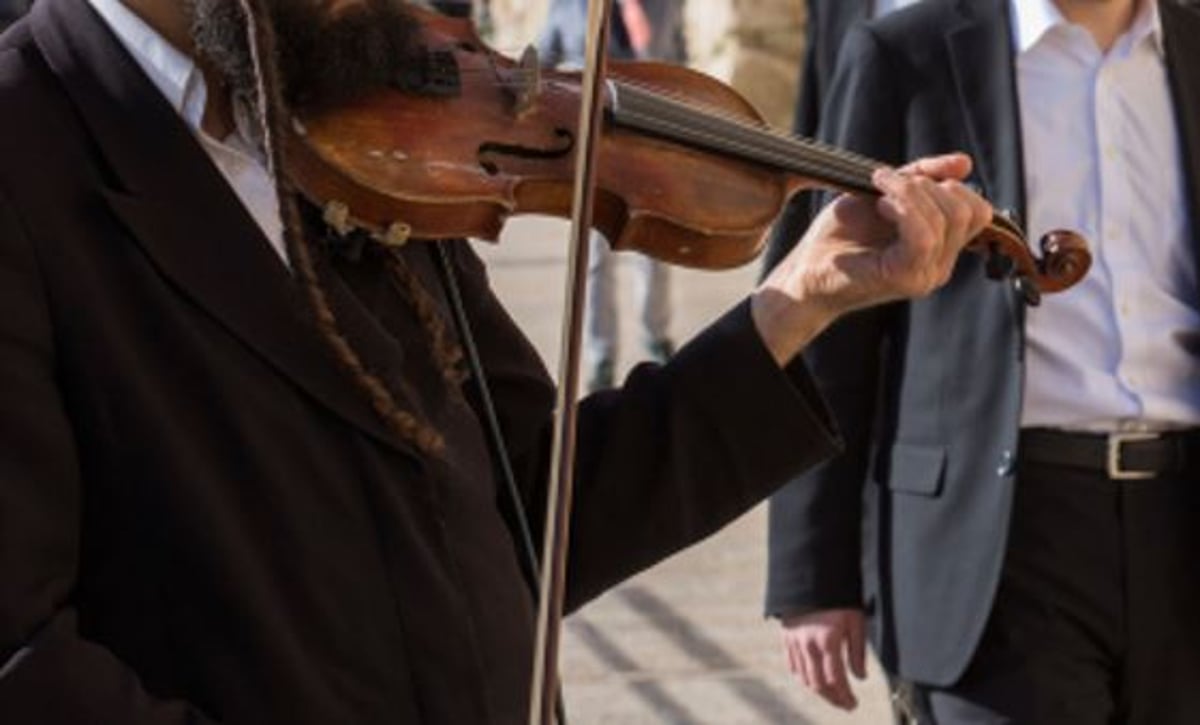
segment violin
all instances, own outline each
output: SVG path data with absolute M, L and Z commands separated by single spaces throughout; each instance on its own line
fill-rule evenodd
M 519 214 L 570 215 L 580 101 L 580 73 L 541 69 L 532 48 L 516 61 L 487 47 L 470 22 L 414 7 L 425 52 L 391 85 L 337 108 L 295 112 L 287 145 L 290 177 L 302 195 L 326 210 L 326 220 L 338 230 L 365 229 L 387 244 L 402 244 L 410 238 L 497 238 L 507 218 Z M 747 263 L 762 251 L 768 230 L 793 193 L 814 187 L 877 196 L 871 173 L 885 164 L 827 145 L 773 131 L 739 93 L 704 73 L 655 62 L 613 62 L 607 74 L 603 132 L 599 140 L 593 224 L 616 249 L 638 251 L 669 263 L 702 269 L 720 269 Z M 1034 256 L 1015 221 L 999 213 L 968 248 L 985 256 L 988 276 L 1012 280 L 1027 303 L 1037 305 L 1041 294 L 1066 290 L 1085 276 L 1092 262 L 1085 240 L 1071 231 L 1054 231 L 1040 239 L 1040 255 Z

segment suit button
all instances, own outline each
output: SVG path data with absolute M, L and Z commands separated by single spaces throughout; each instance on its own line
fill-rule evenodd
M 1008 477 L 1013 475 L 1015 471 L 1015 458 L 1011 450 L 1005 450 L 1001 456 L 999 464 L 997 468 L 997 475 L 1000 477 Z

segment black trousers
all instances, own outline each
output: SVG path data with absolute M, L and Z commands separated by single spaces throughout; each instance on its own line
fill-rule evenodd
M 950 689 L 911 687 L 920 725 L 1015 723 L 1034 725 L 1195 725 L 1200 722 L 1200 473 L 1141 481 L 1117 482 L 1087 471 L 1022 463 L 1004 570 L 989 624 L 979 649 L 960 683 Z

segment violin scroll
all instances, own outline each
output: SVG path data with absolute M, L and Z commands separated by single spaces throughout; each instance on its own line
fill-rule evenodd
M 997 213 L 990 225 L 967 248 L 986 256 L 987 275 L 993 279 L 1012 279 L 1017 291 L 1028 306 L 1038 306 L 1043 293 L 1055 293 L 1068 289 L 1084 278 L 1089 270 L 1092 260 L 1086 241 L 1076 233 L 1064 230 L 1056 230 L 1048 233 L 1039 240 L 1040 257 L 1035 257 L 1025 240 L 1021 229 L 1008 217 Z
M 1086 241 L 1077 233 L 1065 230 L 1055 230 L 1043 236 L 1039 244 L 1042 256 L 1038 264 L 1044 276 L 1039 285 L 1044 292 L 1059 292 L 1072 287 L 1086 275 L 1091 266 L 1092 258 Z

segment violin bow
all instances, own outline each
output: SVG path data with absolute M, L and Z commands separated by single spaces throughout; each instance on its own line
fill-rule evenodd
M 585 64 L 583 69 L 567 275 L 554 434 L 546 508 L 535 653 L 530 704 L 529 725 L 553 725 L 558 686 L 558 658 L 564 602 L 571 507 L 573 489 L 581 346 L 591 228 L 593 217 L 598 140 L 602 118 L 604 79 L 606 75 L 609 26 L 613 0 L 589 0 Z

